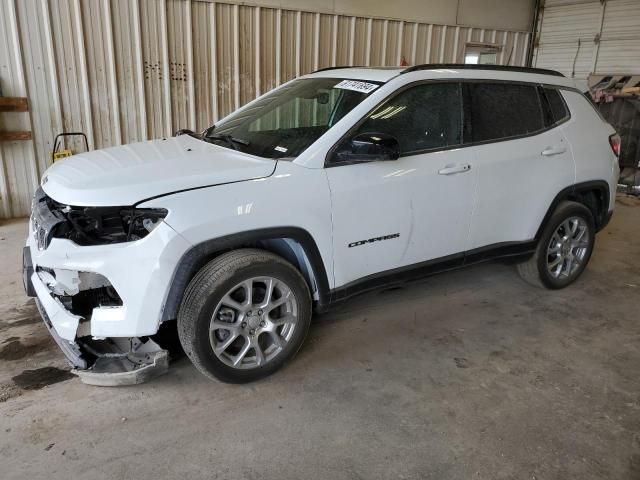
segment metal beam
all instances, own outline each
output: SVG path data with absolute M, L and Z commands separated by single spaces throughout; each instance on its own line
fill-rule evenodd
M 140 5 L 139 0 L 133 0 L 132 13 L 133 11 L 133 19 L 135 50 L 135 60 L 136 76 L 138 92 L 136 96 L 138 99 L 138 109 L 141 140 L 148 140 L 148 130 L 146 110 L 146 94 L 144 78 L 144 64 L 142 46 L 142 36 L 140 14 Z
M 117 145 L 122 144 L 121 124 L 118 85 L 116 73 L 116 64 L 114 46 L 113 24 L 111 14 L 111 0 L 103 0 L 103 6 L 105 13 L 105 27 L 107 40 L 106 45 L 107 68 L 109 77 L 109 83 L 111 91 L 110 97 L 113 122 L 113 130 L 115 134 L 115 140 Z
M 86 128 L 86 133 L 90 150 L 95 149 L 95 141 L 92 115 L 90 89 L 87 67 L 87 60 L 85 46 L 84 30 L 82 20 L 82 12 L 79 0 L 74 0 L 74 9 L 75 11 L 74 20 L 78 52 L 80 63 L 80 67 L 81 85 L 83 101 L 83 106 Z

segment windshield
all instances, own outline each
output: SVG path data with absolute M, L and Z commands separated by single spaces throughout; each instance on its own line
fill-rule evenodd
M 246 109 L 232 114 L 218 124 L 206 130 L 201 139 L 257 156 L 269 158 L 287 158 L 296 157 L 334 125 L 380 85 L 380 83 L 330 78 L 311 78 L 297 80 L 279 89 L 269 93 Z

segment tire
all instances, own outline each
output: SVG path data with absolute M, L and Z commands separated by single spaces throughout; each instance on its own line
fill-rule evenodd
M 295 267 L 277 255 L 259 249 L 242 249 L 226 253 L 207 263 L 194 277 L 188 285 L 179 310 L 177 322 L 179 338 L 184 350 L 196 368 L 207 377 L 227 383 L 245 383 L 257 380 L 272 374 L 293 358 L 302 345 L 309 329 L 312 307 L 311 298 L 306 281 Z
M 524 280 L 533 285 L 550 289 L 561 289 L 573 283 L 584 271 L 593 251 L 595 239 L 595 225 L 592 213 L 585 205 L 570 201 L 565 201 L 558 206 L 545 226 L 533 256 L 517 266 L 519 274 Z M 577 225 L 574 234 L 572 228 Z M 584 227 L 584 233 L 580 233 Z

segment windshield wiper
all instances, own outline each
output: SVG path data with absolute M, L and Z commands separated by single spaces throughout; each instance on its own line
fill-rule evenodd
M 247 147 L 250 143 L 249 141 L 239 138 L 233 136 L 228 134 L 219 134 L 217 135 L 210 135 L 203 138 L 210 140 L 220 140 L 224 141 L 228 144 L 235 150 L 239 150 L 237 146 L 239 144 Z
M 245 146 L 247 146 L 251 143 L 249 141 L 239 138 L 234 137 L 228 134 L 207 135 L 207 130 L 201 134 L 200 134 L 188 129 L 181 129 L 176 132 L 176 136 L 184 135 L 188 135 L 198 139 L 203 140 L 208 142 L 213 141 L 220 140 L 224 141 L 230 145 L 234 150 L 238 150 L 237 145 L 238 144 Z
M 176 130 L 175 136 L 186 135 L 191 136 L 195 138 L 200 138 L 200 134 L 197 133 L 189 129 L 181 129 L 177 131 Z

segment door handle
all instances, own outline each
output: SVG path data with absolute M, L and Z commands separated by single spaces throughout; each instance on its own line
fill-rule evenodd
M 446 166 L 438 171 L 438 174 L 443 175 L 450 175 L 470 171 L 472 165 L 468 164 L 460 164 L 456 165 L 450 165 Z
M 541 153 L 541 155 L 546 156 L 551 156 L 564 153 L 566 152 L 566 148 L 564 147 L 553 147 L 549 146 L 544 149 Z

